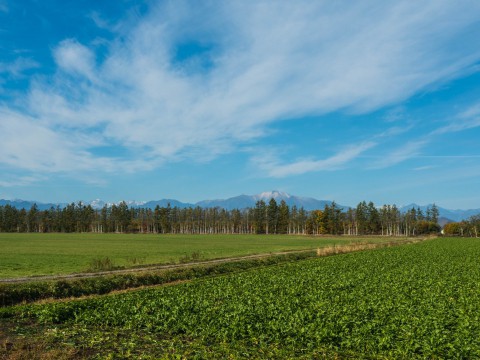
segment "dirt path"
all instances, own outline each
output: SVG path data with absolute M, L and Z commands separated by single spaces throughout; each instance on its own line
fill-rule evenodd
M 375 243 L 354 244 L 326 247 L 324 248 L 286 251 L 267 253 L 225 258 L 178 264 L 152 265 L 142 267 L 86 273 L 80 273 L 61 275 L 38 276 L 11 278 L 0 279 L 0 284 L 5 283 L 19 283 L 43 281 L 54 280 L 59 280 L 80 279 L 112 275 L 134 273 L 181 268 L 185 268 L 195 266 L 231 262 L 236 262 L 244 260 L 264 258 L 274 256 L 312 252 L 316 251 L 318 256 L 323 256 L 348 252 L 358 251 L 376 248 L 394 246 L 419 242 L 429 238 L 408 238 L 406 239 L 387 242 Z

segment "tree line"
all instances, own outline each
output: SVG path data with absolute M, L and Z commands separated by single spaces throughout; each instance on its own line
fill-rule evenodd
M 105 206 L 101 209 L 95 209 L 81 202 L 73 203 L 61 208 L 57 206 L 46 210 L 39 210 L 35 203 L 29 210 L 18 209 L 9 205 L 0 206 L 0 232 L 49 232 L 140 233 L 169 234 L 296 234 L 367 235 L 412 236 L 439 232 L 438 217 L 438 209 L 434 204 L 424 212 L 419 208 L 413 208 L 406 212 L 402 212 L 394 205 L 385 205 L 378 208 L 371 202 L 361 202 L 354 208 L 342 209 L 335 202 L 328 204 L 322 209 L 307 211 L 303 207 L 289 206 L 282 200 L 279 204 L 273 197 L 268 203 L 260 199 L 253 208 L 228 210 L 221 208 L 203 208 L 199 207 L 181 208 L 168 206 L 164 207 L 157 206 L 155 209 L 130 207 L 124 202 L 117 205 Z
M 480 233 L 480 214 L 478 215 L 471 216 L 468 220 L 464 220 L 460 222 L 455 222 L 449 223 L 444 226 L 443 233 L 446 235 L 451 236 L 474 237 L 479 237 Z

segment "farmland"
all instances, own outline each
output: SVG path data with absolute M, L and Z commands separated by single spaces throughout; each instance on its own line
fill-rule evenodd
M 312 259 L 247 271 L 230 275 L 201 279 L 176 285 L 80 300 L 18 306 L 4 309 L 0 313 L 4 327 L 12 329 L 8 336 L 9 349 L 3 352 L 30 351 L 74 358 L 105 357 L 114 352 L 117 358 L 290 358 L 462 358 L 480 358 L 480 264 L 480 240 L 443 238 L 414 244 Z
M 107 257 L 111 260 L 114 266 L 127 268 L 137 265 L 171 263 L 176 263 L 183 257 L 187 257 L 196 252 L 202 260 L 290 250 L 314 249 L 321 247 L 367 241 L 374 242 L 390 241 L 392 239 L 378 238 L 351 238 L 336 237 L 324 238 L 301 236 L 277 235 L 158 235 L 123 234 L 61 233 L 44 234 L 34 233 L 20 234 L 0 232 L 0 278 L 8 278 L 35 275 L 65 274 L 89 270 L 92 260 Z

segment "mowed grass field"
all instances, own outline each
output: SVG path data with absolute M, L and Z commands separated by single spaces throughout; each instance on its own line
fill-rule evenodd
M 103 234 L 79 233 L 68 234 L 0 233 L 0 278 L 10 278 L 28 276 L 66 274 L 88 271 L 93 260 L 108 257 L 115 266 L 127 268 L 140 265 L 174 263 L 178 263 L 182 257 L 188 257 L 195 253 L 199 254 L 201 260 L 294 250 L 313 249 L 335 245 L 349 244 L 357 242 L 384 242 L 393 240 L 386 238 L 333 237 L 327 238 L 319 237 L 281 235 L 185 235 Z

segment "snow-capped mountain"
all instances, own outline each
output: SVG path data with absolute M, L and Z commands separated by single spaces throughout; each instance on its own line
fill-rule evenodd
M 104 207 L 105 205 L 109 206 L 109 204 L 104 201 L 100 199 L 94 199 L 96 200 L 92 200 L 89 204 L 95 209 L 100 209 Z
M 319 200 L 312 198 L 294 196 L 284 192 L 276 191 L 271 191 L 269 192 L 264 192 L 254 195 L 242 195 L 226 199 L 208 200 L 201 201 L 195 204 L 195 206 L 206 207 L 217 207 L 224 208 L 228 210 L 249 208 L 250 207 L 254 207 L 258 200 L 262 200 L 268 203 L 273 198 L 278 204 L 283 200 L 287 205 L 292 206 L 302 207 L 307 210 L 323 209 L 327 203 L 329 206 L 333 201 L 325 200 Z M 347 206 L 337 205 L 342 208 Z
M 135 201 L 131 200 L 115 202 L 106 202 L 100 199 L 96 199 L 89 202 L 81 202 L 86 205 L 90 205 L 92 208 L 97 209 L 101 209 L 105 206 L 110 207 L 113 205 L 118 205 L 122 202 L 124 202 L 130 207 L 141 207 L 145 205 L 147 203 L 144 201 Z
M 259 194 L 251 196 L 256 200 L 269 200 L 273 198 L 273 199 L 277 200 L 277 199 L 281 201 L 287 199 L 291 197 L 291 195 L 285 192 L 275 191 L 271 191 L 267 192 L 263 192 Z

